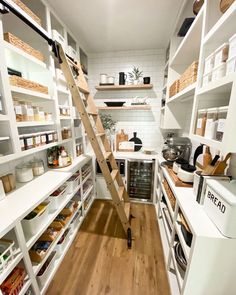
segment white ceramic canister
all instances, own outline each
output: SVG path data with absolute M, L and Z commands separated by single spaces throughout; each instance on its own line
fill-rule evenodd
M 107 74 L 100 74 L 100 84 L 107 84 L 108 83 L 107 78 Z
M 112 76 L 108 76 L 107 81 L 108 84 L 114 84 L 115 80 L 116 79 Z

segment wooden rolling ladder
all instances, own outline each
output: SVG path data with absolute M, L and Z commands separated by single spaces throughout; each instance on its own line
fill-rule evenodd
M 130 203 L 129 196 L 124 185 L 123 180 L 120 174 L 113 154 L 96 107 L 92 96 L 89 91 L 87 82 L 82 71 L 80 64 L 76 62 L 76 63 L 66 56 L 60 44 L 58 44 L 58 48 L 60 67 L 63 72 L 72 96 L 74 104 L 78 110 L 86 132 L 91 144 L 102 172 L 116 209 L 124 230 L 127 236 L 128 248 L 131 248 L 132 240 L 130 218 Z M 111 172 L 109 168 L 107 162 L 110 162 Z M 74 72 L 77 72 L 75 76 Z

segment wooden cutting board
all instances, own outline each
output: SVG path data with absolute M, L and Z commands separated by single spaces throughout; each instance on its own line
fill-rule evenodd
M 186 183 L 180 180 L 177 175 L 173 172 L 172 168 L 171 168 L 167 166 L 165 166 L 165 167 L 167 171 L 174 183 L 176 187 L 185 187 L 192 188 L 193 186 L 194 185 L 190 183 Z
M 119 143 L 121 142 L 128 141 L 128 134 L 125 134 L 124 129 L 121 129 L 121 132 L 117 134 L 116 135 L 116 150 L 119 151 Z

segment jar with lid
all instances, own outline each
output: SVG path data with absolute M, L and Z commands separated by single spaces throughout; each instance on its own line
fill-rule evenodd
M 25 138 L 22 134 L 19 138 L 20 142 L 21 151 L 22 151 L 26 150 L 25 143 Z
M 52 117 L 52 113 L 49 113 L 45 112 L 45 120 L 48 121 L 52 121 L 53 120 Z
M 58 140 L 58 135 L 57 131 L 53 131 L 53 142 L 57 142 Z
M 217 119 L 218 113 L 217 108 L 212 108 L 207 110 L 207 115 L 205 131 L 205 137 L 210 139 L 214 139 L 216 135 Z
M 17 166 L 16 167 L 16 177 L 17 181 L 22 183 L 30 181 L 33 179 L 33 172 L 30 164 L 22 164 Z
M 17 122 L 23 121 L 23 118 L 22 107 L 19 101 L 17 100 L 13 100 L 14 108 L 16 119 Z
M 227 119 L 228 106 L 226 106 L 218 108 L 218 116 L 216 132 L 216 138 L 214 138 L 218 141 L 222 141 L 225 129 L 226 117 Z
M 33 121 L 34 119 L 34 113 L 33 108 L 31 104 L 24 101 L 20 101 L 21 106 L 22 110 L 23 117 L 23 121 Z
M 34 121 L 34 113 L 33 108 L 31 103 L 28 103 L 27 105 L 27 109 L 28 121 Z
M 45 115 L 44 111 L 42 107 L 40 107 L 39 110 L 39 115 L 40 121 L 45 121 Z
M 68 139 L 71 138 L 71 129 L 67 127 L 64 127 L 62 130 L 62 137 L 63 141 L 64 139 Z
M 38 106 L 33 106 L 34 117 L 34 121 L 40 121 L 40 117 L 39 108 Z
M 54 131 L 53 133 L 53 131 L 49 131 L 45 133 L 46 137 L 46 143 L 48 144 L 53 142 L 54 141 L 53 136 Z
M 41 145 L 46 145 L 46 136 L 45 132 L 41 132 L 40 134 L 39 132 L 41 139 Z
M 34 147 L 38 147 L 41 146 L 41 138 L 40 133 L 37 133 L 33 134 L 33 139 Z
M 25 144 L 25 149 L 27 150 L 33 148 L 34 148 L 34 143 L 33 134 L 26 134 L 25 136 L 24 134 Z
M 205 132 L 206 123 L 207 117 L 207 110 L 205 109 L 200 109 L 202 110 L 198 110 L 198 114 L 196 127 L 196 131 L 195 133 L 200 136 L 204 136 Z
M 38 176 L 42 175 L 45 171 L 44 167 L 44 163 L 43 160 L 39 159 L 34 159 L 31 161 L 31 165 L 33 173 L 34 176 Z

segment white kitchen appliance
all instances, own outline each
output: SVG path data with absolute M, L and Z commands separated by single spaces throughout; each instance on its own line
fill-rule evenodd
M 224 236 L 231 238 L 236 238 L 236 180 L 232 180 L 231 182 L 220 181 L 214 180 L 207 180 L 207 185 L 203 207 L 205 211 L 210 218 Z

